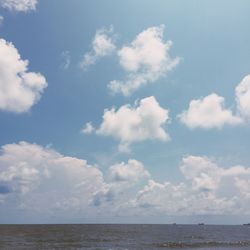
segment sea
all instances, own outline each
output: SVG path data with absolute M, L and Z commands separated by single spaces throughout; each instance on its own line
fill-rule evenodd
M 12 250 L 25 249 L 64 249 L 119 250 L 146 250 L 150 249 L 154 250 L 175 249 L 199 250 L 197 249 L 208 250 L 212 249 L 221 250 L 234 250 L 239 249 L 243 250 L 247 249 L 250 250 L 250 226 L 206 225 L 181 225 L 177 224 L 169 225 L 153 225 L 149 224 L 145 225 L 117 224 L 78 224 L 74 225 L 0 225 L 0 249 Z

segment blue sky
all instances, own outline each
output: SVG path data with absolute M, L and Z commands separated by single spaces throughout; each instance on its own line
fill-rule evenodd
M 102 1 L 33 0 L 25 1 L 0 0 L 0 121 L 1 134 L 0 177 L 0 222 L 14 223 L 33 222 L 139 222 L 162 223 L 174 222 L 195 223 L 201 220 L 210 223 L 241 223 L 249 217 L 250 159 L 249 153 L 250 83 L 249 68 L 250 64 L 249 1 L 130 1 L 118 2 L 114 0 Z

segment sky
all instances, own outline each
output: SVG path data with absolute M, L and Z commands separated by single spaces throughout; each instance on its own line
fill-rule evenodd
M 0 0 L 0 223 L 189 223 L 238 224 L 250 222 L 250 64 L 249 1 L 165 0 L 90 1 L 72 0 Z

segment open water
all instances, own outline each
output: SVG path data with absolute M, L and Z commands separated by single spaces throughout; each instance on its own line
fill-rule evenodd
M 94 224 L 87 225 L 77 224 L 75 225 L 0 225 L 0 249 L 14 250 L 23 249 L 90 249 L 118 250 L 133 249 L 144 250 L 185 249 L 190 250 L 199 249 L 206 250 L 210 249 L 223 250 L 250 250 L 250 226 L 195 225 L 131 225 L 123 224 L 119 225 L 105 224 L 100 225 Z

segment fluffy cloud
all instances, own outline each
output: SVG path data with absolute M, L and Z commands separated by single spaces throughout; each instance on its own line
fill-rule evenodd
M 113 108 L 109 110 L 108 109 L 104 111 L 103 119 L 102 123 L 100 127 L 97 131 L 97 134 L 105 136 L 110 136 L 120 141 L 120 150 L 126 151 L 131 143 L 136 142 L 142 141 L 150 139 L 155 139 L 163 141 L 167 141 L 171 139 L 165 130 L 164 130 L 163 126 L 165 126 L 169 120 L 168 110 L 161 107 L 154 97 L 152 96 L 140 100 L 135 106 L 126 105 L 122 106 L 118 109 Z
M 148 177 L 149 173 L 145 169 L 141 162 L 131 159 L 125 164 L 124 162 L 113 165 L 107 170 L 107 181 L 105 181 L 103 172 L 97 166 L 88 164 L 86 160 L 73 157 L 65 156 L 50 148 L 43 147 L 39 145 L 26 142 L 20 142 L 16 144 L 9 144 L 2 146 L 0 158 L 0 202 L 5 203 L 11 202 L 15 198 L 17 203 L 18 209 L 31 210 L 44 213 L 48 212 L 69 211 L 71 212 L 84 210 L 84 213 L 93 212 L 93 207 L 108 206 L 115 202 L 122 202 L 124 195 L 123 193 L 142 179 Z
M 139 208 L 140 212 L 142 208 L 146 212 L 158 211 L 174 215 L 210 214 L 249 214 L 250 195 L 249 188 L 250 169 L 242 166 L 235 166 L 228 168 L 223 168 L 207 157 L 189 156 L 183 158 L 180 169 L 186 181 L 178 184 L 174 184 L 169 182 L 161 183 L 150 180 L 146 186 L 139 191 L 135 199 L 131 199 L 127 204 L 128 207 Z
M 195 193 L 190 191 L 189 187 L 182 183 L 177 185 L 168 182 L 160 183 L 150 180 L 148 184 L 138 193 L 136 198 L 130 201 L 128 207 L 135 209 L 137 209 L 138 213 L 142 213 L 142 212 L 150 214 L 154 213 L 173 215 L 194 215 L 217 214 L 215 215 L 224 214 L 230 214 L 237 213 L 236 203 L 233 199 L 229 199 L 221 197 L 217 197 L 211 193 Z
M 191 181 L 192 183 L 192 187 L 194 190 L 203 191 L 209 191 L 214 190 L 217 188 L 219 180 L 221 174 L 221 170 L 216 164 L 212 162 L 208 159 L 203 157 L 190 156 L 183 159 L 182 166 L 180 167 L 181 171 L 187 180 Z
M 150 175 L 141 162 L 131 159 L 127 162 L 117 163 L 108 168 L 106 173 L 94 165 L 89 165 L 86 160 L 63 155 L 50 148 L 24 142 L 2 145 L 0 159 L 0 207 L 9 205 L 13 209 L 43 214 L 68 216 L 77 215 L 93 216 L 94 218 L 98 215 L 105 216 L 108 212 L 111 217 L 122 212 L 124 216 L 129 215 L 138 216 L 142 214 L 158 215 L 163 213 L 170 215 L 227 214 L 250 214 L 249 208 L 250 204 L 250 168 L 238 165 L 226 168 L 221 166 L 214 161 L 207 157 L 194 156 L 190 155 L 183 158 L 180 166 L 180 170 L 184 177 L 182 182 L 172 183 L 168 181 L 160 183 L 150 178 L 145 186 L 144 182 Z
M 179 63 L 180 59 L 176 58 L 172 59 L 169 54 L 172 43 L 171 41 L 164 42 L 163 38 L 164 26 L 162 25 L 158 27 L 151 27 L 138 34 L 136 38 L 132 41 L 130 45 L 122 47 L 118 52 L 119 60 L 121 66 L 127 73 L 127 80 L 123 81 L 114 80 L 110 82 L 109 86 L 108 86 L 112 93 L 116 93 L 120 92 L 124 95 L 129 95 L 136 90 L 144 85 L 155 81 L 165 74 L 170 71 Z
M 116 164 L 110 167 L 109 172 L 111 180 L 115 182 L 127 182 L 131 183 L 132 182 L 136 182 L 140 179 L 142 178 L 149 177 L 150 176 L 149 172 L 145 170 L 144 165 L 140 162 L 136 160 L 132 159 L 130 159 L 127 164 L 123 162 L 121 163 Z
M 112 29 L 112 27 L 108 29 L 103 28 L 97 31 L 94 38 L 92 42 L 91 51 L 85 54 L 80 64 L 81 68 L 85 69 L 84 70 L 88 69 L 89 66 L 95 64 L 98 59 L 102 57 L 110 55 L 115 51 L 116 47 L 114 43 L 113 27 Z
M 250 75 L 246 75 L 242 80 L 235 88 L 235 98 L 237 109 L 235 116 L 231 109 L 226 109 L 224 106 L 224 98 L 216 94 L 211 94 L 201 99 L 193 100 L 190 102 L 188 110 L 182 112 L 178 117 L 182 123 L 191 128 L 197 128 L 197 127 L 209 129 L 212 128 L 220 128 L 226 125 L 236 125 L 249 122 L 250 116 Z
M 187 194 L 185 185 L 183 184 L 178 185 L 174 185 L 169 182 L 159 183 L 153 180 L 149 180 L 147 185 L 140 190 L 136 196 L 136 198 L 131 200 L 127 205 L 140 210 L 139 211 L 143 210 L 150 213 L 153 211 L 156 213 L 160 211 L 164 211 L 170 214 L 178 214 L 182 207 L 186 207 L 187 205 L 186 201 L 185 194 Z
M 13 44 L 7 42 L 3 39 L 0 39 L 0 52 L 1 56 L 0 61 L 0 109 L 13 112 L 19 113 L 28 111 L 32 106 L 38 102 L 44 89 L 47 87 L 47 83 L 45 77 L 39 73 L 28 72 L 28 60 L 22 60 L 20 55 L 18 51 Z
M 107 178 L 108 182 L 105 183 L 105 186 L 97 192 L 94 195 L 92 204 L 96 207 L 106 208 L 115 212 L 119 211 L 119 207 L 125 202 L 125 203 L 134 192 L 134 187 L 139 185 L 150 176 L 149 172 L 147 171 L 142 163 L 134 159 L 129 159 L 127 163 L 123 162 L 112 165 L 108 170 L 107 174 Z
M 38 145 L 25 142 L 21 142 L 17 144 L 8 144 L 2 147 L 2 153 L 0 157 L 0 193 L 6 195 L 6 199 L 13 194 L 17 194 L 24 204 L 29 204 L 34 197 L 34 205 L 42 207 L 47 206 L 55 206 L 58 208 L 71 199 L 75 199 L 76 203 L 83 206 L 88 206 L 88 204 L 92 202 L 93 194 L 103 188 L 104 184 L 102 172 L 97 168 L 90 165 L 84 160 L 72 157 L 65 156 L 51 149 L 42 147 Z M 56 203 L 48 204 L 45 200 L 49 198 Z M 42 199 L 39 201 L 38 196 Z M 56 207 L 49 207 L 54 209 Z M 41 203 L 46 202 L 46 204 Z
M 250 174 L 250 168 L 248 168 L 238 165 L 228 168 L 224 168 L 220 166 L 214 161 L 207 157 L 194 156 L 190 155 L 182 159 L 182 163 L 180 169 L 183 174 L 187 180 L 191 181 L 193 190 L 202 191 L 213 191 L 218 190 L 218 188 L 221 183 L 223 178 L 229 178 L 231 177 L 236 178 L 241 178 L 248 179 Z M 206 181 L 209 179 L 210 181 Z
M 8 9 L 12 11 L 24 12 L 31 11 L 36 9 L 36 6 L 38 2 L 37 0 L 0 0 L 0 6 L 2 6 L 4 8 Z
M 180 121 L 190 128 L 196 128 L 198 127 L 207 129 L 214 128 L 220 128 L 227 124 L 230 125 L 236 125 L 242 123 L 242 119 L 240 117 L 233 115 L 232 110 L 224 108 L 224 98 L 216 94 L 212 94 L 200 99 L 194 100 L 190 102 L 188 110 L 184 111 L 183 113 L 179 115 Z
M 250 118 L 250 75 L 246 75 L 236 88 L 235 90 L 236 94 L 236 100 L 239 112 L 245 119 L 249 120 Z
M 250 168 L 238 165 L 227 168 L 222 167 L 207 157 L 189 156 L 183 159 L 182 165 L 180 168 L 186 179 L 190 182 L 192 195 L 200 197 L 200 202 L 204 204 L 202 210 L 205 212 L 211 211 L 218 214 L 227 212 L 235 214 L 239 213 L 250 214 L 249 207 L 250 202 L 249 189 L 246 193 L 246 189 L 250 175 Z M 205 200 L 201 200 L 202 196 L 207 198 Z M 211 202 L 211 204 L 207 204 L 206 200 Z M 216 207 L 212 207 L 214 203 Z

